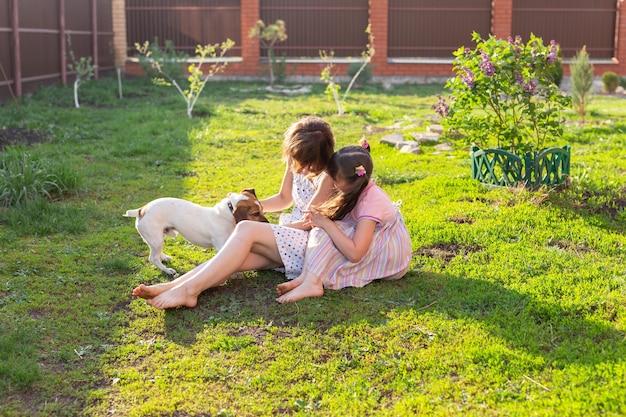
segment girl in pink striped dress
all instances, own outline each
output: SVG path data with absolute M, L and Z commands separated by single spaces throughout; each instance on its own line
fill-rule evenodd
M 335 197 L 310 211 L 309 219 L 314 229 L 310 232 L 303 273 L 295 279 L 278 285 L 278 302 L 283 303 L 296 301 L 303 298 L 323 295 L 324 289 L 340 289 L 346 287 L 361 287 L 377 279 L 393 280 L 403 277 L 409 269 L 412 255 L 410 238 L 401 214 L 383 190 L 371 181 L 373 164 L 368 146 L 345 146 L 333 155 L 326 171 L 335 181 L 337 192 Z

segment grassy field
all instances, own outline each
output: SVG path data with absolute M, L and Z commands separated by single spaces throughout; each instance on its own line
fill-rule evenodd
M 580 127 L 572 111 L 563 143 L 572 145 L 572 185 L 564 191 L 485 188 L 471 179 L 467 146 L 453 142 L 456 151 L 441 153 L 426 145 L 421 155 L 404 154 L 378 142 L 387 134 L 425 131 L 442 86 L 399 85 L 387 91 L 376 85 L 352 91 L 346 103 L 347 113 L 340 117 L 318 84 L 310 94 L 289 96 L 267 93 L 261 83 L 211 82 L 196 107 L 194 119 L 186 118 L 184 101 L 172 89 L 154 86 L 144 79 L 124 80 L 124 99 L 118 99 L 115 79 L 103 79 L 86 84 L 80 89 L 81 109 L 74 109 L 71 88 L 46 88 L 20 102 L 20 112 L 10 100 L 0 110 L 0 129 L 5 132 L 24 128 L 41 133 L 45 140 L 20 151 L 76 180 L 70 191 L 0 209 L 0 416 L 265 416 L 288 415 L 351 416 L 617 416 L 626 414 L 626 211 L 626 100 L 597 95 L 589 108 L 590 123 Z M 373 283 L 364 288 L 329 291 L 322 297 L 283 306 L 275 302 L 275 286 L 285 278 L 273 271 L 250 272 L 202 295 L 197 308 L 158 311 L 130 295 L 137 284 L 165 282 L 168 278 L 147 261 L 148 250 L 124 212 L 158 197 L 173 196 L 212 206 L 230 192 L 253 186 L 261 199 L 277 192 L 284 169 L 279 157 L 283 130 L 307 113 L 325 117 L 332 125 L 340 146 L 357 143 L 364 134 L 371 143 L 377 181 L 401 207 L 411 235 L 414 254 L 410 273 L 401 281 Z M 165 243 L 174 268 L 183 272 L 214 255 L 177 237 Z

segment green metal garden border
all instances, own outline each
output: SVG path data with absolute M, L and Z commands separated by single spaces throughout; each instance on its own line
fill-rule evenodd
M 538 188 L 542 185 L 556 187 L 563 185 L 569 177 L 570 171 L 571 146 L 567 145 L 562 147 L 552 147 L 539 152 L 528 152 L 522 158 L 503 149 L 497 148 L 481 149 L 476 146 L 472 146 L 470 156 L 472 167 L 472 178 L 477 180 L 484 184 L 496 186 L 518 186 L 522 185 L 529 188 Z

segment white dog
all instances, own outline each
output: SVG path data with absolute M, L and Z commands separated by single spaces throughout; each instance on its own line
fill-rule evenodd
M 152 201 L 140 208 L 127 211 L 123 216 L 136 218 L 136 229 L 150 248 L 149 260 L 161 270 L 170 275 L 176 274 L 176 270 L 164 266 L 162 261 L 168 262 L 172 258 L 162 252 L 165 234 L 174 238 L 178 233 L 191 243 L 203 247 L 214 247 L 217 251 L 221 249 L 239 221 L 248 220 L 268 222 L 264 215 L 262 206 L 256 196 L 254 189 L 246 189 L 239 193 L 229 193 L 227 197 L 213 207 L 204 207 L 186 200 L 175 198 L 160 198 Z

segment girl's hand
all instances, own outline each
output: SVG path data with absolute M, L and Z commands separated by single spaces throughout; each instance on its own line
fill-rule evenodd
M 306 215 L 307 220 L 311 227 L 320 227 L 324 229 L 326 228 L 326 226 L 334 222 L 316 210 L 312 209 Z
M 311 225 L 309 220 L 305 217 L 295 222 L 289 224 L 284 226 L 289 227 L 306 231 L 309 231 L 313 226 Z

